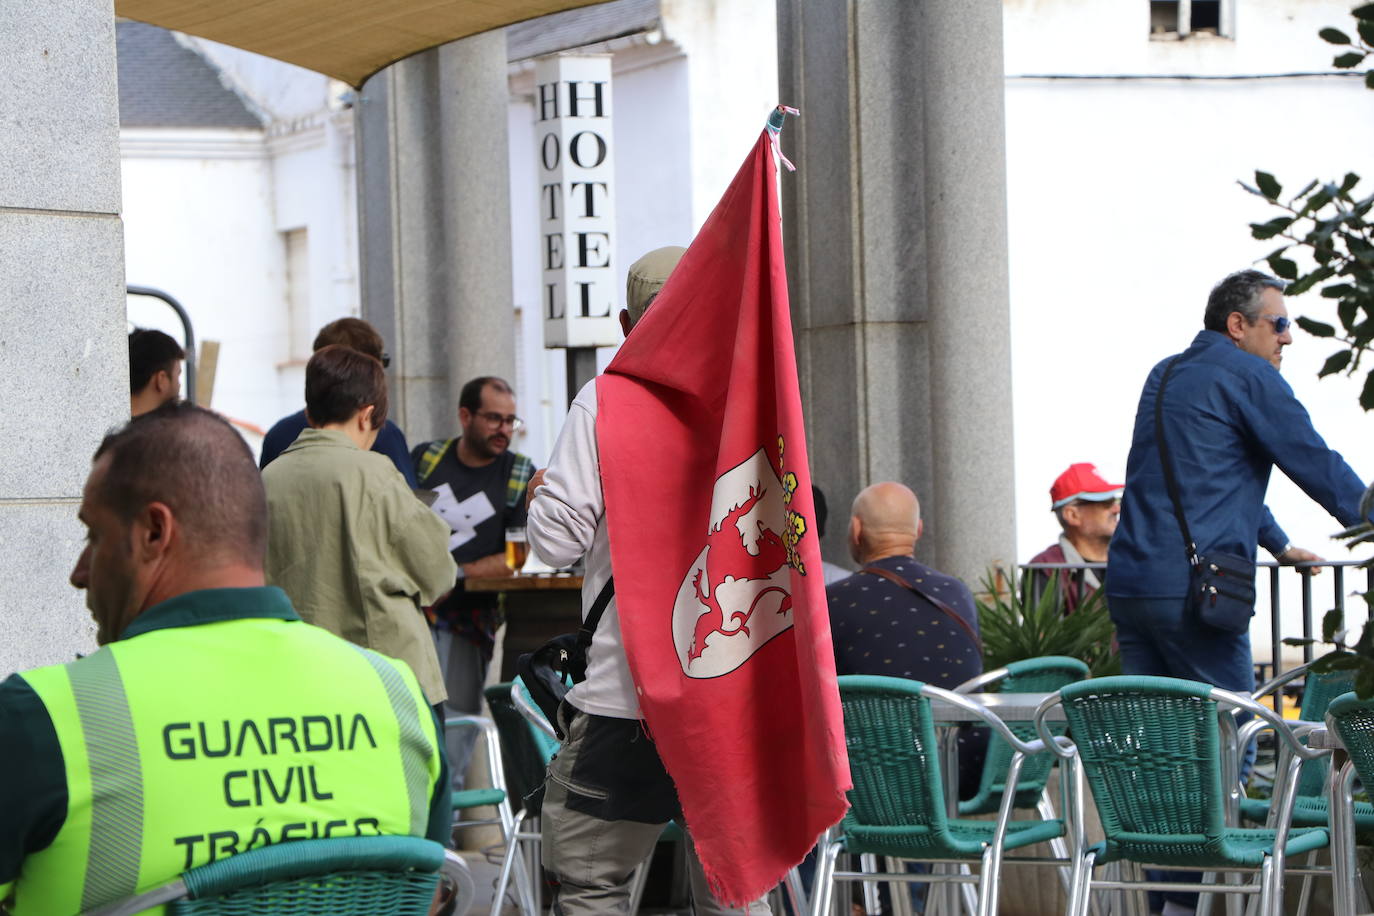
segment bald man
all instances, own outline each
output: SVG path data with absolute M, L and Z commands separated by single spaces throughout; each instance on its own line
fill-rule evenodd
M 982 672 L 982 650 L 972 596 L 966 585 L 915 560 L 914 553 L 923 529 L 919 502 L 913 490 L 897 482 L 882 482 L 862 490 L 854 500 L 848 534 L 849 550 L 860 571 L 827 587 L 837 674 L 885 675 L 912 679 L 950 689 Z M 981 739 L 961 736 L 960 767 L 961 798 L 975 793 L 982 764 Z

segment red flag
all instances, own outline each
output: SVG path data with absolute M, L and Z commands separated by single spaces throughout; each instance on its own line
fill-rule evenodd
M 712 888 L 720 902 L 737 905 L 759 897 L 804 857 L 822 831 L 841 820 L 850 783 L 817 535 L 789 313 L 773 152 L 766 130 L 657 297 L 598 381 L 598 440 L 620 625 L 644 720 L 678 792 L 685 819 Z

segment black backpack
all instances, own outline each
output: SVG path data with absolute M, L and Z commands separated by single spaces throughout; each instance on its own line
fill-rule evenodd
M 614 592 L 613 578 L 608 578 L 582 625 L 576 633 L 563 634 L 549 641 L 534 652 L 520 655 L 517 661 L 517 670 L 531 699 L 544 714 L 560 740 L 566 737 L 559 726 L 557 712 L 564 698 L 574 684 L 586 679 L 587 651 L 592 641 L 595 630 Z

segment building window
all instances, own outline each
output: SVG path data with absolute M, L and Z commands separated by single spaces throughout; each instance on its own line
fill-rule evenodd
M 1232 21 L 1234 0 L 1150 0 L 1150 39 L 1155 40 L 1177 40 L 1195 36 L 1232 37 L 1234 29 Z
M 286 275 L 286 298 L 289 340 L 289 362 L 303 362 L 309 359 L 313 342 L 310 311 L 309 250 L 308 236 L 305 227 L 282 233 L 285 249 Z

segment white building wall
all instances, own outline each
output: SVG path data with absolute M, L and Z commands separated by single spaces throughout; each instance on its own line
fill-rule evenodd
M 162 289 L 178 299 L 190 313 L 198 340 L 218 340 L 221 345 L 212 406 L 230 417 L 266 428 L 287 406 L 273 366 L 285 359 L 284 249 L 272 222 L 273 194 L 271 167 L 260 132 L 135 130 L 121 130 L 122 185 L 125 204 L 125 249 L 128 283 Z M 130 302 L 129 320 L 136 325 L 157 327 L 181 339 L 180 324 L 165 304 L 138 296 Z
M 1095 461 L 1109 478 L 1123 479 L 1140 388 L 1154 363 L 1185 348 L 1198 330 L 1209 287 L 1229 272 L 1255 265 L 1278 243 L 1252 241 L 1247 224 L 1276 215 L 1235 183 L 1252 180 L 1256 168 L 1270 171 L 1293 192 L 1313 178 L 1338 178 L 1350 170 L 1374 179 L 1374 92 L 1341 77 L 1246 80 L 1056 80 L 1023 78 L 1029 74 L 1269 74 L 1329 70 L 1333 50 L 1315 34 L 1327 24 L 1348 29 L 1348 4 L 1315 0 L 1249 0 L 1237 4 L 1235 40 L 1201 36 L 1184 41 L 1149 41 L 1147 2 L 1096 3 L 1085 0 L 1005 0 L 1010 250 L 1019 555 L 1025 560 L 1055 539 L 1059 528 L 1048 508 L 1049 483 L 1072 461 Z M 1374 468 L 1367 446 L 1371 420 L 1356 405 L 1361 379 L 1316 379 L 1316 371 L 1335 346 L 1296 330 L 1282 374 L 1309 410 L 1319 431 L 1367 481 Z M 1336 560 L 1350 555 L 1329 537 L 1340 525 L 1276 471 L 1267 502 L 1294 542 Z M 1334 311 L 1314 292 L 1288 302 L 1290 314 L 1330 318 Z M 1297 608 L 1296 576 L 1284 596 L 1285 608 Z M 1330 596 L 1330 577 L 1322 577 L 1316 594 Z M 1267 638 L 1256 631 L 1256 649 L 1267 651 Z M 1320 598 L 1318 615 L 1330 607 L 1330 597 Z

